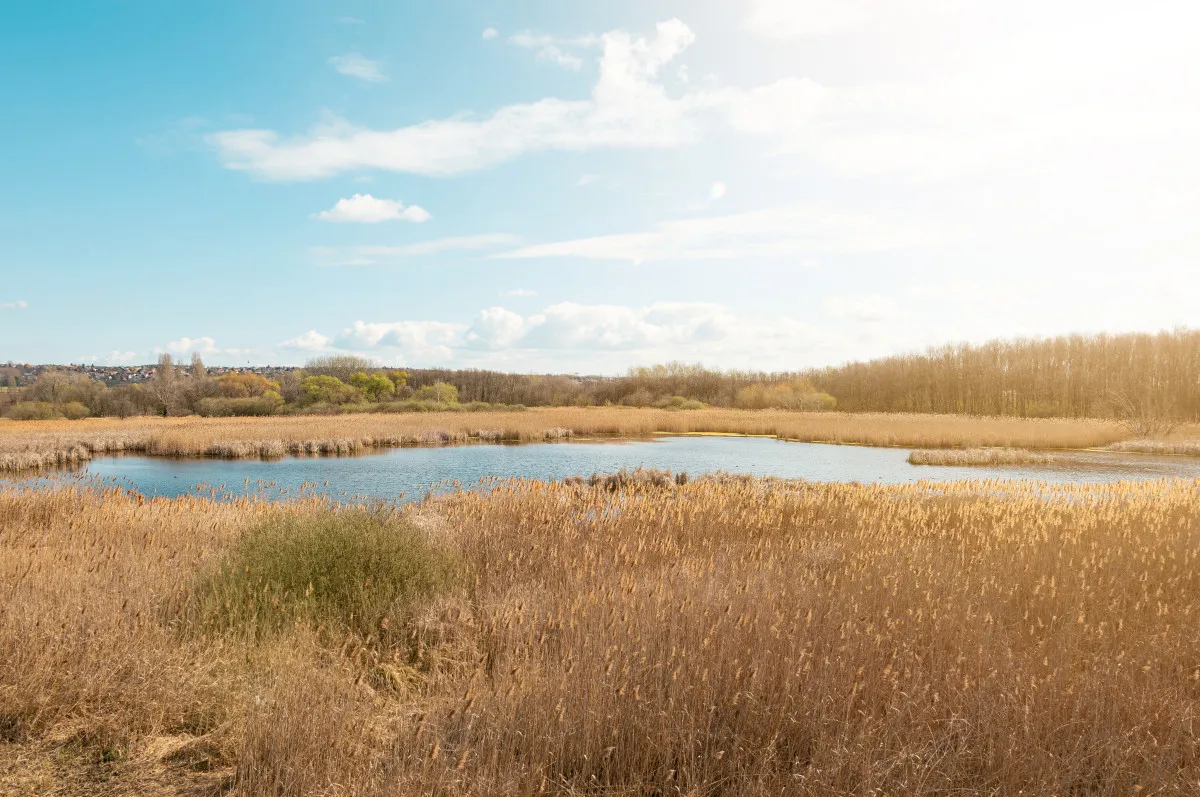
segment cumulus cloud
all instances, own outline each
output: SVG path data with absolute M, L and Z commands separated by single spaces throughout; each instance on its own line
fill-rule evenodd
M 1097 163 L 1135 182 L 1145 173 L 1135 165 L 1153 151 L 1156 162 L 1192 164 L 1192 143 L 1200 130 L 1189 81 L 1167 79 L 1191 68 L 1191 45 L 1166 11 L 1099 8 L 1091 15 L 1026 3 L 1000 19 L 1006 29 L 994 31 L 997 16 L 951 0 L 755 0 L 745 24 L 752 30 L 773 36 L 826 36 L 868 25 L 899 27 L 913 35 L 893 34 L 898 47 L 919 41 L 928 15 L 965 14 L 961 42 L 933 41 L 922 50 L 947 62 L 940 71 L 899 80 L 886 73 L 875 79 L 826 85 L 798 74 L 759 86 L 677 85 L 668 93 L 661 71 L 695 41 L 692 29 L 677 19 L 661 22 L 654 36 L 641 37 L 622 30 L 574 40 L 531 33 L 516 34 L 512 40 L 573 68 L 580 56 L 569 47 L 598 42 L 602 51 L 590 98 L 551 98 L 505 106 L 487 115 L 461 114 L 394 129 L 370 129 L 334 117 L 302 134 L 289 136 L 270 129 L 228 129 L 205 137 L 226 167 L 273 180 L 305 180 L 370 169 L 445 176 L 485 168 L 537 151 L 681 147 L 727 129 L 753 139 L 760 154 L 814 163 L 836 174 L 855 177 L 895 176 L 921 182 L 1003 174 L 1016 167 L 1043 178 L 1070 163 L 1080 172 L 1061 176 L 1066 187 L 1094 177 Z M 1073 44 L 1071 58 L 1063 58 L 1061 42 L 1067 30 Z
M 0 309 L 27 309 L 29 305 L 27 301 L 23 300 L 17 300 L 15 301 L 0 302 Z
M 371 83 L 382 83 L 388 80 L 387 76 L 382 72 L 382 61 L 368 59 L 361 55 L 353 53 L 330 57 L 327 61 L 341 74 Z
M 450 175 L 492 166 L 528 152 L 551 149 L 578 151 L 606 147 L 670 147 L 695 137 L 695 127 L 681 103 L 669 99 L 657 77 L 662 67 L 692 43 L 695 34 L 679 19 L 660 23 L 654 39 L 637 38 L 622 30 L 603 35 L 599 74 L 590 99 L 573 101 L 554 98 L 507 106 L 482 119 L 461 115 L 387 131 L 361 128 L 334 117 L 304 135 L 285 138 L 275 131 L 263 129 L 226 130 L 209 135 L 206 140 L 217 150 L 225 167 L 276 180 L 308 180 L 360 169 L 377 169 L 431 175 Z
M 314 330 L 309 331 L 281 343 L 280 347 L 286 350 L 308 352 L 317 352 L 326 350 L 334 340 Z
M 847 318 L 862 321 L 883 321 L 895 319 L 899 313 L 899 307 L 894 299 L 876 294 L 863 296 L 849 297 L 831 297 L 824 300 L 823 307 L 826 314 L 834 318 Z
M 448 359 L 452 356 L 451 346 L 461 338 L 465 325 L 452 323 L 429 321 L 408 321 L 377 323 L 358 321 L 334 338 L 332 346 L 339 349 L 363 351 L 392 350 L 413 358 L 437 361 Z
M 523 317 L 502 307 L 493 307 L 480 313 L 465 335 L 465 342 L 467 346 L 489 349 L 499 349 L 508 348 L 521 339 L 527 330 L 527 324 Z
M 797 367 L 818 362 L 842 339 L 792 318 L 745 318 L 719 304 L 663 302 L 634 306 L 562 302 L 526 316 L 499 305 L 480 311 L 469 324 L 433 321 L 357 322 L 331 338 L 313 330 L 284 345 L 293 350 L 371 353 L 404 362 L 479 364 L 548 362 L 608 362 L 610 357 L 628 363 L 687 358 L 758 367 Z
M 470 236 L 450 237 L 394 246 L 374 245 L 363 245 L 348 247 L 315 247 L 312 252 L 319 266 L 359 266 L 392 263 L 412 258 L 429 256 L 451 252 L 463 252 L 492 249 L 517 243 L 520 239 L 516 236 L 508 234 L 485 234 Z
M 373 223 L 394 220 L 404 220 L 422 224 L 431 218 L 431 214 L 417 205 L 405 206 L 401 201 L 374 197 L 370 194 L 355 194 L 351 197 L 339 199 L 331 209 L 321 211 L 313 216 L 319 220 L 332 222 Z
M 915 222 L 890 214 L 868 214 L 839 211 L 825 204 L 802 204 L 716 217 L 697 217 L 662 223 L 647 231 L 624 233 L 529 246 L 498 254 L 493 257 L 514 259 L 569 257 L 642 263 L 668 261 L 742 259 L 756 257 L 804 256 L 818 253 L 839 254 L 888 251 L 951 240 L 957 234 L 947 226 Z
M 196 353 L 203 355 L 222 353 L 222 350 L 217 347 L 213 337 L 204 336 L 195 339 L 184 337 L 167 343 L 163 349 L 156 349 L 156 352 L 161 353 L 165 352 L 174 355 L 180 355 Z

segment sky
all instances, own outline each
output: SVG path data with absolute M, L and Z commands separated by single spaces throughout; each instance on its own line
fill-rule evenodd
M 677 360 L 719 367 L 789 370 L 875 357 L 958 341 L 1200 327 L 1200 50 L 1193 42 L 1200 7 L 1186 1 L 955 0 L 391 0 L 214 0 L 197 4 L 64 0 L 0 5 L 0 361 L 126 364 L 199 354 L 210 364 L 300 364 L 315 356 L 353 352 L 390 365 L 616 374 L 632 366 Z

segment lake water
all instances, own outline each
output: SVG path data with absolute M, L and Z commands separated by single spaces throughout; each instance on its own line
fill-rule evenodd
M 1054 464 L 983 467 L 912 466 L 906 460 L 909 450 L 787 442 L 765 438 L 717 437 L 668 437 L 628 442 L 491 445 L 393 449 L 355 457 L 287 458 L 278 461 L 156 458 L 129 456 L 96 459 L 79 469 L 80 475 L 114 481 L 147 495 L 173 496 L 217 487 L 221 493 L 258 493 L 296 495 L 306 484 L 309 491 L 337 497 L 414 498 L 431 486 L 452 482 L 468 486 L 490 477 L 519 477 L 552 480 L 645 467 L 699 475 L 721 471 L 817 481 L 884 483 L 1000 478 L 1083 483 L 1170 478 L 1200 479 L 1200 459 L 1082 452 L 1064 455 L 1068 460 Z

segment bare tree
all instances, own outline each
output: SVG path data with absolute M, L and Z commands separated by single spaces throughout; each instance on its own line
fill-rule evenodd
M 1143 438 L 1159 437 L 1168 435 L 1178 426 L 1178 421 L 1168 412 L 1149 398 L 1137 401 L 1124 391 L 1115 389 L 1109 391 L 1109 400 L 1115 409 L 1117 416 L 1133 435 Z

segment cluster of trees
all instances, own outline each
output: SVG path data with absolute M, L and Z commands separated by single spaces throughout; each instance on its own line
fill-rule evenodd
M 559 375 L 524 375 L 481 370 L 420 369 L 411 371 L 410 384 L 417 387 L 446 382 L 458 388 L 462 400 L 538 406 L 583 406 L 612 405 L 667 408 L 724 407 L 808 409 L 816 410 L 832 409 L 836 404 L 832 396 L 822 393 L 804 376 L 799 374 L 717 370 L 691 364 L 670 363 L 631 369 L 626 375 L 618 377 L 578 377 Z
M 259 415 L 280 412 L 312 412 L 392 409 L 398 411 L 505 405 L 535 406 L 612 405 L 674 408 L 719 407 L 898 412 L 958 413 L 1031 417 L 1117 417 L 1147 425 L 1158 419 L 1200 421 L 1200 331 L 1178 330 L 1156 334 L 1076 335 L 1040 340 L 997 341 L 979 345 L 948 345 L 925 352 L 798 373 L 724 371 L 677 363 L 633 369 L 620 378 L 509 374 L 491 371 L 430 369 L 404 371 L 384 368 L 352 355 L 311 360 L 302 371 L 281 371 L 274 380 L 258 374 L 230 374 L 210 378 L 198 356 L 184 369 L 163 355 L 150 382 L 109 388 L 81 374 L 47 370 L 30 387 L 0 393 L 9 417 L 38 418 L 152 414 Z
M 1035 340 L 995 341 L 980 345 L 948 345 L 917 355 L 897 356 L 811 372 L 808 376 L 820 388 L 837 397 L 839 408 L 850 411 L 957 413 L 1033 417 L 1111 417 L 1147 424 L 1155 419 L 1200 420 L 1200 331 L 1179 330 L 1155 334 L 1075 335 Z
M 301 371 L 280 371 L 273 379 L 256 373 L 236 373 L 210 377 L 198 355 L 190 367 L 180 367 L 164 354 L 148 383 L 109 388 L 85 375 L 53 370 L 44 371 L 5 413 L 9 418 L 34 419 L 145 415 L 255 416 L 287 412 L 415 411 L 509 407 L 612 405 L 692 410 L 708 406 L 810 410 L 834 409 L 834 398 L 817 390 L 811 381 L 799 375 L 716 370 L 676 363 L 632 370 L 625 376 L 612 378 L 509 374 L 490 371 L 429 369 L 409 371 L 382 368 L 368 360 L 351 356 L 326 357 L 310 361 Z
M 436 384 L 414 390 L 407 385 L 407 372 L 377 368 L 372 362 L 352 357 L 327 358 L 314 361 L 303 371 L 282 371 L 276 380 L 254 373 L 233 373 L 210 377 L 200 357 L 195 355 L 189 368 L 178 367 L 169 355 L 161 356 L 152 379 L 146 383 L 108 388 L 86 375 L 54 370 L 44 371 L 31 386 L 19 391 L 4 414 L 18 420 L 77 419 L 95 416 L 171 415 L 234 416 L 256 416 L 288 411 L 322 412 L 386 407 L 388 402 L 400 402 L 393 409 L 429 410 L 457 406 L 457 390 L 450 384 Z

